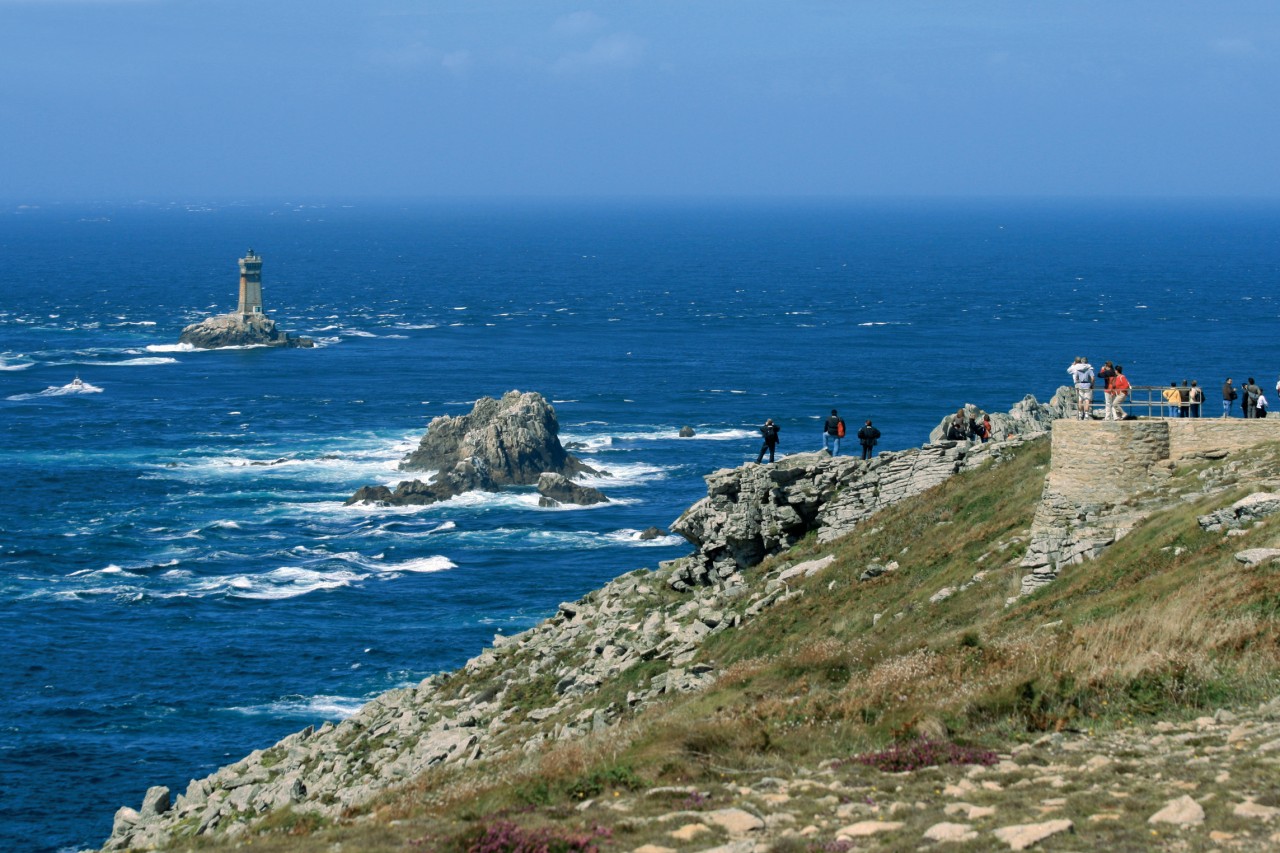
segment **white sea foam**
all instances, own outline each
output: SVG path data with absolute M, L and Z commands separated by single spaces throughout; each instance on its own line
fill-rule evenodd
M 292 598 L 321 590 L 327 590 L 350 586 L 354 582 L 362 579 L 363 575 L 348 571 L 326 572 L 294 567 L 284 567 L 259 575 L 238 575 L 233 577 L 207 579 L 194 585 L 196 590 L 207 593 L 226 593 L 229 597 L 259 600 L 276 600 Z
M 48 397 L 55 397 L 99 393 L 103 393 L 103 388 L 84 382 L 78 384 L 72 383 L 62 386 L 51 386 L 40 392 L 12 395 L 5 399 L 13 401 L 20 401 Z
M 694 427 L 695 435 L 687 438 L 681 438 L 679 434 L 680 427 L 662 426 L 640 431 L 620 431 L 605 435 L 580 433 L 561 433 L 561 442 L 567 445 L 571 443 L 579 444 L 582 448 L 570 448 L 590 452 L 609 447 L 621 442 L 668 441 L 678 439 L 684 441 L 736 441 L 760 436 L 757 429 L 734 428 L 704 428 Z
M 671 469 L 645 463 L 631 463 L 598 465 L 598 463 L 594 466 L 600 469 L 608 476 L 582 475 L 575 478 L 578 483 L 590 485 L 607 493 L 610 488 L 629 487 L 664 478 Z
M 146 351 L 151 352 L 194 352 L 200 349 L 188 343 L 178 343 L 176 344 L 154 344 L 146 346 Z
M 98 363 L 102 366 L 146 366 L 177 363 L 177 359 L 170 357 L 160 357 L 142 357 L 130 359 L 118 362 L 104 362 Z
M 631 529 L 622 529 L 604 534 L 604 539 L 611 542 L 631 545 L 641 547 L 667 547 L 687 544 L 686 540 L 679 536 L 672 534 L 663 535 L 647 540 L 641 538 L 642 531 Z
M 443 571 L 456 568 L 456 564 L 444 556 L 432 556 L 386 565 L 382 568 L 383 572 L 394 572 L 427 573 Z
M 356 714 L 368 700 L 362 698 L 327 695 L 310 696 L 294 695 L 283 697 L 276 701 L 253 706 L 242 706 L 229 708 L 228 710 L 246 715 L 257 716 L 315 718 L 333 720 L 341 720 Z
M 19 354 L 17 355 L 7 353 L 0 356 L 0 371 L 18 371 L 28 369 L 34 365 L 35 361 L 18 361 L 15 359 L 23 359 L 27 357 Z

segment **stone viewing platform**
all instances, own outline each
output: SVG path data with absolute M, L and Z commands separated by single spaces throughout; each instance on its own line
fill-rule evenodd
M 1270 442 L 1280 442 L 1280 419 L 1197 418 L 1157 418 L 1120 421 L 1076 420 L 1067 418 L 1053 422 L 1050 469 L 1032 529 L 1032 539 L 1022 565 L 1031 572 L 1023 578 L 1022 595 L 1052 581 L 1062 567 L 1093 557 L 1132 529 L 1148 514 L 1140 498 L 1168 480 L 1179 462 L 1222 458 Z

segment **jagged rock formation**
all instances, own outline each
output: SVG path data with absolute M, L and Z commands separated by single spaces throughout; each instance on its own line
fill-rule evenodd
M 825 451 L 791 455 L 769 465 L 752 465 L 718 471 L 707 477 L 708 493 L 671 525 L 671 530 L 689 540 L 698 549 L 694 555 L 678 560 L 672 579 L 676 588 L 721 582 L 794 544 L 814 529 L 823 543 L 850 533 L 857 524 L 881 508 L 927 490 L 960 471 L 974 468 L 1031 438 L 1043 434 L 1052 422 L 1056 404 L 1043 405 L 1029 395 L 1006 414 L 992 414 L 992 422 L 1001 425 L 995 434 L 1008 439 L 977 443 L 936 440 L 918 449 L 883 453 L 869 461 L 828 455 Z M 987 413 L 969 403 L 979 420 Z
M 597 489 L 573 483 L 561 474 L 545 472 L 539 478 L 537 489 L 542 497 L 539 502 L 541 506 L 556 506 L 565 503 L 579 505 L 591 505 L 608 502 L 608 498 Z
M 399 464 L 402 471 L 432 471 L 449 470 L 460 461 L 473 458 L 483 460 L 497 485 L 534 485 L 544 471 L 567 476 L 599 473 L 564 450 L 558 438 L 558 421 L 553 407 L 537 392 L 509 391 L 499 401 L 486 396 L 477 401 L 469 414 L 457 417 L 441 416 L 433 419 L 418 446 Z
M 558 439 L 558 421 L 553 407 L 539 393 L 511 391 L 498 400 L 488 397 L 480 398 L 468 415 L 435 417 L 417 447 L 399 464 L 402 471 L 436 471 L 428 480 L 403 481 L 393 490 L 385 486 L 363 486 L 345 503 L 370 502 L 391 505 L 417 505 L 434 503 L 468 491 L 497 491 L 504 485 L 538 485 L 544 472 L 568 477 L 577 474 L 601 474 L 566 451 Z M 605 497 L 596 490 L 574 486 L 582 500 L 567 500 L 572 503 L 594 503 Z M 593 491 L 600 499 L 586 500 Z
M 235 346 L 262 346 L 296 348 L 306 348 L 315 346 L 312 339 L 289 334 L 277 327 L 276 323 L 264 314 L 242 314 L 233 312 L 208 318 L 200 322 L 185 326 L 178 341 L 203 349 L 212 349 Z
M 985 415 L 990 415 L 993 427 L 992 438 L 1002 438 L 1012 436 L 1027 436 L 1049 431 L 1056 420 L 1071 417 L 1076 413 L 1076 396 L 1073 388 L 1062 386 L 1047 403 L 1040 404 L 1033 395 L 1028 395 L 1012 407 L 1008 413 L 989 413 L 969 402 L 962 407 L 968 419 L 981 423 Z M 944 440 L 955 412 L 943 417 L 937 426 L 930 432 L 929 443 L 935 444 Z

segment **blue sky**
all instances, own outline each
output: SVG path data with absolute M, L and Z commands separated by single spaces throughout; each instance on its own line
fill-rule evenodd
M 472 0 L 0 0 L 0 195 L 17 200 L 400 197 L 883 196 L 1158 196 L 1277 197 L 1280 193 L 1280 2 L 1261 2 L 1065 2 L 645 0 L 599 3 Z

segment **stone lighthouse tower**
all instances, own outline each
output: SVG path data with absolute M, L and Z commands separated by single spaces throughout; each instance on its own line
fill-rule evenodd
M 239 259 L 240 275 L 239 298 L 238 313 L 245 317 L 263 314 L 261 283 L 261 277 L 262 259 L 250 248 L 247 252 L 245 257 Z

